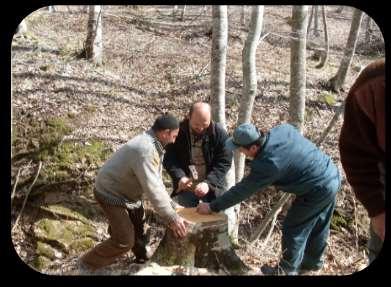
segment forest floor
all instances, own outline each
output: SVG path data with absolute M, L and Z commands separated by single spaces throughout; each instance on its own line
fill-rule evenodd
M 72 14 L 65 9 L 52 13 L 42 9 L 27 16 L 28 32 L 14 37 L 12 44 L 12 174 L 11 185 L 16 187 L 12 203 L 11 223 L 15 223 L 30 187 L 31 193 L 19 222 L 12 234 L 15 249 L 24 262 L 32 266 L 36 257 L 36 241 L 31 232 L 35 221 L 43 216 L 38 206 L 44 202 L 56 203 L 75 198 L 95 208 L 96 204 L 91 193 L 94 177 L 99 167 L 110 154 L 129 139 L 150 127 L 154 119 L 163 112 L 170 112 L 183 119 L 191 103 L 201 100 L 209 101 L 210 91 L 211 7 L 204 13 L 201 6 L 188 6 L 184 20 L 172 16 L 172 6 L 143 6 L 136 10 L 128 6 L 106 6 L 103 15 L 103 27 L 104 65 L 96 66 L 84 59 L 81 53 L 86 36 L 88 15 L 73 8 Z M 330 47 L 329 61 L 323 69 L 316 69 L 317 62 L 310 48 L 307 52 L 307 75 L 305 135 L 315 141 L 327 126 L 360 70 L 369 62 L 384 55 L 384 42 L 378 27 L 374 23 L 369 43 L 365 38 L 364 21 L 356 50 L 345 84 L 345 90 L 337 94 L 326 89 L 326 82 L 337 73 L 350 28 L 352 9 L 346 6 L 342 13 L 336 13 L 336 7 L 327 6 Z M 291 8 L 287 6 L 266 6 L 264 11 L 263 34 L 267 36 L 258 44 L 256 59 L 258 82 L 258 94 L 255 99 L 252 123 L 265 130 L 288 120 L 290 69 L 290 22 Z M 367 264 L 365 244 L 368 238 L 368 219 L 363 206 L 356 200 L 343 172 L 343 184 L 338 196 L 324 267 L 320 274 L 341 275 L 351 274 L 364 268 Z M 238 254 L 247 265 L 257 271 L 261 265 L 277 263 L 280 255 L 281 224 L 289 204 L 281 212 L 267 244 L 262 236 L 253 246 L 246 243 L 252 231 L 282 195 L 270 188 L 253 196 L 241 205 Z M 229 34 L 226 71 L 226 109 L 227 129 L 231 133 L 236 123 L 243 84 L 241 54 L 247 34 L 250 11 L 248 7 L 246 26 L 240 25 L 240 6 L 229 6 Z M 329 155 L 342 171 L 338 149 L 338 136 L 343 121 L 340 117 L 320 147 Z M 56 259 L 44 272 L 58 274 L 72 268 L 78 254 L 70 255 L 64 254 Z M 152 249 L 156 247 L 164 230 L 155 216 L 150 212 L 147 219 L 150 226 Z M 128 267 L 132 260 L 130 255 L 119 260 L 111 269 L 113 274 L 133 274 Z M 100 211 L 91 217 L 102 239 L 106 237 L 107 222 Z M 64 153 L 55 158 L 50 153 L 54 149 L 49 145 L 62 146 Z M 323 33 L 317 38 L 310 34 L 310 38 L 323 46 Z M 34 183 L 39 161 L 42 161 L 42 170 Z M 97 154 L 76 153 L 84 148 Z M 60 164 L 63 170 L 54 170 Z

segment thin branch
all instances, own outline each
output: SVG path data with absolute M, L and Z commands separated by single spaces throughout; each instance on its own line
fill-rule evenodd
M 33 182 L 29 188 L 29 189 L 26 194 L 26 196 L 23 202 L 22 207 L 18 216 L 12 228 L 12 232 L 13 232 L 17 225 L 19 221 L 21 215 L 24 209 L 29 195 L 38 177 L 42 166 L 42 162 L 40 160 L 38 170 Z
M 14 198 L 17 184 L 19 179 L 20 173 L 20 172 L 22 168 L 19 168 L 17 174 L 15 182 L 11 196 L 11 204 L 12 206 L 12 202 Z
M 276 217 L 281 210 L 283 206 L 288 200 L 290 198 L 290 194 L 288 193 L 284 193 L 278 202 L 268 214 L 266 217 L 255 230 L 252 237 L 250 238 L 250 242 L 252 243 L 256 241 L 265 230 L 268 225 L 272 220 L 275 216 Z M 274 226 L 270 227 L 273 228 Z
M 271 225 L 271 228 L 270 228 L 266 238 L 262 244 L 261 250 L 264 250 L 270 238 L 276 222 L 277 216 L 280 211 L 277 211 L 273 218 Z

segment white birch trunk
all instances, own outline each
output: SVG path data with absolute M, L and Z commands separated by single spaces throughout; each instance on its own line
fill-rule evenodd
M 86 58 L 92 60 L 92 62 L 100 66 L 102 63 L 103 46 L 102 39 L 102 6 L 98 5 L 90 5 L 89 9 L 88 32 L 85 46 L 86 50 Z
M 181 21 L 185 20 L 184 19 L 186 9 L 186 5 L 183 5 L 181 15 Z
M 211 96 L 212 116 L 214 121 L 222 124 L 226 130 L 225 107 L 225 72 L 228 37 L 228 25 L 227 6 L 214 6 L 212 8 L 212 41 L 211 64 Z M 230 236 L 232 243 L 237 244 L 238 242 L 238 213 L 236 213 L 235 206 L 225 210 L 224 212 L 228 217 L 228 235 Z M 225 181 L 227 190 L 235 184 L 234 163 L 233 161 L 231 167 L 226 176 Z M 217 196 L 219 196 L 221 191 L 217 191 Z
M 172 12 L 172 17 L 175 18 L 178 7 L 178 5 L 174 5 Z
M 368 43 L 370 42 L 370 35 L 372 31 L 372 26 L 371 28 L 372 20 L 371 18 L 368 14 L 366 17 L 366 25 L 365 38 L 365 42 Z
M 325 7 L 323 4 L 322 9 L 322 18 L 324 30 L 325 46 L 325 50 L 323 55 L 321 55 L 321 59 L 320 63 L 315 67 L 317 68 L 323 68 L 325 65 L 328 59 L 329 53 L 329 42 L 328 31 L 328 27 L 326 15 Z
M 302 131 L 304 122 L 305 104 L 306 80 L 306 34 L 308 7 L 306 6 L 293 6 L 292 11 L 292 18 L 293 22 L 292 27 L 292 33 L 294 36 L 291 41 L 290 88 L 289 122 L 295 126 Z
M 241 10 L 241 16 L 240 20 L 241 18 L 240 22 L 243 27 L 245 24 L 245 5 L 242 5 Z
M 252 11 L 248 35 L 242 52 L 243 78 L 243 91 L 239 111 L 237 126 L 241 124 L 250 122 L 255 98 L 257 93 L 257 82 L 256 59 L 256 51 L 262 30 L 263 16 L 264 6 L 253 6 Z M 239 182 L 243 178 L 245 163 L 245 156 L 238 151 L 235 151 L 235 172 L 236 182 Z
M 26 32 L 27 32 L 27 25 L 25 19 L 23 19 L 21 23 L 18 26 L 16 30 L 15 34 L 22 34 Z
M 213 120 L 222 124 L 226 127 L 225 114 L 225 81 L 226 59 L 227 50 L 228 32 L 227 6 L 214 6 L 212 8 L 213 25 L 212 30 L 212 44 L 211 67 L 211 101 Z
M 319 12 L 319 7 L 320 6 L 316 5 L 314 7 L 314 35 L 315 37 L 319 37 L 319 16 L 318 18 Z
M 329 83 L 331 88 L 335 91 L 337 91 L 341 89 L 344 83 L 350 66 L 353 58 L 356 46 L 361 23 L 363 14 L 361 10 L 354 8 L 352 22 L 344 54 L 340 65 L 336 75 L 330 79 Z

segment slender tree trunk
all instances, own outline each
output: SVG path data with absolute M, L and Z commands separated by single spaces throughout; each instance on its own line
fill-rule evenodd
M 90 6 L 89 9 L 88 32 L 85 46 L 86 50 L 86 55 L 87 59 L 91 59 L 95 64 L 101 65 L 102 63 L 103 44 L 102 43 L 102 6 L 98 5 Z
M 172 13 L 172 17 L 175 18 L 178 7 L 178 5 L 174 5 Z
M 186 7 L 186 5 L 183 5 L 183 7 L 181 13 L 181 21 L 185 20 L 184 19 Z
M 338 6 L 337 11 L 336 9 L 336 13 L 340 13 L 339 14 L 343 12 L 345 6 Z
M 15 34 L 22 34 L 26 32 L 27 32 L 27 25 L 25 19 L 23 19 L 21 23 L 18 26 L 16 30 Z
M 368 43 L 370 42 L 370 37 L 372 30 L 371 25 L 372 21 L 370 20 L 372 20 L 370 16 L 368 14 L 366 17 L 366 29 L 365 38 L 365 42 Z
M 240 20 L 241 18 L 240 22 L 243 27 L 245 24 L 245 5 L 242 5 L 241 10 L 241 16 Z
M 225 110 L 225 78 L 226 60 L 228 37 L 228 23 L 227 6 L 218 6 L 214 5 L 212 8 L 212 41 L 211 64 L 211 103 L 213 120 L 222 124 L 225 129 L 226 127 Z M 235 206 L 225 210 L 225 213 L 228 217 L 228 233 L 233 243 L 238 243 L 238 213 L 235 211 Z M 232 165 L 225 178 L 226 189 L 228 189 L 235 184 L 234 163 L 232 161 Z M 219 196 L 221 191 L 217 191 L 217 196 Z
M 354 55 L 355 50 L 360 29 L 361 22 L 363 13 L 360 9 L 354 9 L 351 27 L 344 54 L 342 59 L 338 70 L 336 75 L 332 78 L 331 78 L 329 82 L 329 86 L 335 91 L 337 91 L 341 89 L 344 83 L 350 66 Z
M 243 78 L 243 83 L 244 83 L 242 96 L 239 111 L 237 126 L 241 124 L 250 122 L 253 109 L 254 100 L 257 93 L 257 82 L 256 59 L 256 51 L 262 30 L 263 16 L 264 6 L 253 6 L 248 35 L 242 52 Z M 235 151 L 235 170 L 236 182 L 239 182 L 243 178 L 245 162 L 245 156 L 238 151 Z
M 306 38 L 307 16 L 308 6 L 293 6 L 292 11 L 292 18 L 293 22 L 292 27 L 292 32 L 294 37 L 291 41 L 290 87 L 290 92 L 289 121 L 300 130 L 303 130 L 305 107 L 306 77 Z
M 314 35 L 315 37 L 319 37 L 319 16 L 318 18 L 319 12 L 319 7 L 320 6 L 316 5 L 314 7 Z
M 307 26 L 307 36 L 308 36 L 311 30 L 311 25 L 314 13 L 314 6 L 311 6 L 310 10 L 311 10 Z
M 325 44 L 325 49 L 324 53 L 321 57 L 321 61 L 320 62 L 316 67 L 317 68 L 323 68 L 325 65 L 328 59 L 329 53 L 329 44 L 328 31 L 328 27 L 326 15 L 325 7 L 323 4 L 322 9 L 322 17 L 324 30 Z
M 211 102 L 213 118 L 216 122 L 220 122 L 226 128 L 225 111 L 225 80 L 226 62 L 228 31 L 227 6 L 223 5 L 219 6 L 214 5 L 212 8 L 213 25 L 212 30 L 212 44 L 211 67 Z

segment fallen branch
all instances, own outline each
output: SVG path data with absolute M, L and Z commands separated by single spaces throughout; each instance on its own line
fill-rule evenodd
M 288 193 L 284 193 L 281 197 L 277 204 L 271 210 L 266 217 L 255 230 L 252 237 L 250 239 L 250 243 L 254 243 L 263 233 L 268 225 L 273 219 L 277 217 L 283 206 L 288 200 L 290 198 L 290 194 Z M 274 225 L 270 227 L 273 229 Z
M 315 143 L 318 145 L 319 145 L 323 142 L 330 131 L 331 129 L 335 124 L 338 120 L 340 115 L 341 115 L 344 110 L 345 102 L 343 102 L 337 109 L 334 115 L 326 129 L 324 130 L 322 134 L 319 138 Z
M 14 198 L 17 184 L 19 179 L 21 168 L 19 168 L 17 174 L 15 182 L 11 196 L 11 205 L 12 207 L 12 202 Z
M 343 266 L 335 259 L 337 259 L 332 250 L 331 245 L 328 245 L 331 256 L 332 254 L 332 259 L 335 265 L 337 265 L 341 271 L 343 268 Z
M 269 230 L 269 231 L 266 238 L 262 244 L 261 250 L 263 251 L 265 248 L 270 238 L 276 222 L 277 216 L 280 211 L 277 211 L 272 220 L 271 226 L 272 226 Z M 281 207 L 282 209 L 282 206 Z
M 33 182 L 29 188 L 26 194 L 26 196 L 23 202 L 22 207 L 19 213 L 13 226 L 11 231 L 13 232 L 17 225 L 19 221 L 21 215 L 24 209 L 29 195 L 38 177 L 42 166 L 42 162 L 40 160 L 38 170 Z

